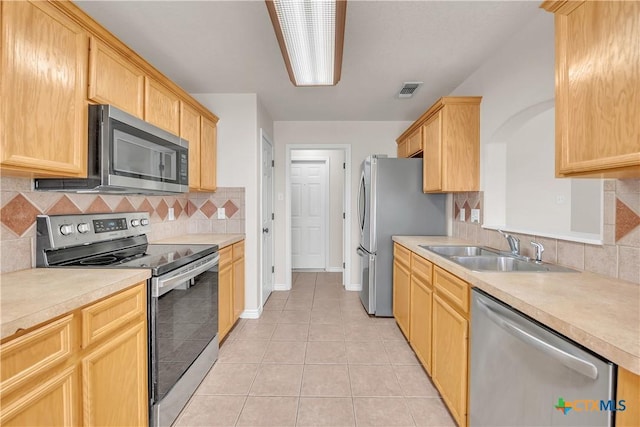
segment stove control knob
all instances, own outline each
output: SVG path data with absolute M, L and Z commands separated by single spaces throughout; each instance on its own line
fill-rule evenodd
M 73 225 L 65 224 L 66 225 L 61 225 L 59 229 L 60 233 L 64 236 L 66 236 L 74 233 L 74 227 Z
M 90 231 L 90 227 L 88 223 L 79 223 L 77 227 L 78 232 L 82 234 L 86 233 Z
M 132 219 L 131 222 L 131 226 L 134 227 L 138 227 L 140 224 L 140 220 L 136 219 Z
M 149 225 L 149 220 L 147 219 L 142 219 L 141 218 L 140 223 L 142 226 L 146 226 Z

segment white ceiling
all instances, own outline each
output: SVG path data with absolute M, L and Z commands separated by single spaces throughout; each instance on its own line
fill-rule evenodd
M 190 93 L 255 93 L 274 120 L 414 120 L 438 98 L 451 92 L 508 38 L 540 12 L 537 1 L 348 1 L 342 76 L 336 87 L 296 88 L 290 83 L 264 1 L 87 1 L 75 2 L 85 11 L 166 75 Z M 404 81 L 425 81 L 412 99 L 400 100 L 396 95 Z

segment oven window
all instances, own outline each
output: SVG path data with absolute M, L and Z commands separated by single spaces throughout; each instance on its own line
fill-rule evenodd
M 155 299 L 156 308 L 155 337 L 155 348 L 156 354 L 153 362 L 157 381 L 155 401 L 161 400 L 179 379 L 216 335 L 218 328 L 218 279 L 217 266 L 213 269 L 201 274 L 188 282 Z

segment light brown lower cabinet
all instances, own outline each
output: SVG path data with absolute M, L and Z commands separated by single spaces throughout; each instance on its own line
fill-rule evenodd
M 0 375 L 0 424 L 4 426 L 97 425 L 144 426 L 148 423 L 147 372 L 146 284 L 142 282 L 133 287 L 20 334 L 4 339 L 0 348 L 0 361 L 2 368 Z M 97 338 L 84 343 L 82 337 L 86 334 Z M 87 326 L 87 318 L 97 320 Z
M 411 251 L 396 243 L 394 247 L 393 282 L 393 313 L 395 320 L 405 336 L 409 339 L 410 333 L 409 315 L 410 303 L 410 262 Z
M 410 335 L 409 340 L 414 351 L 427 372 L 431 375 L 432 371 L 431 365 L 432 355 L 432 302 L 431 263 L 413 253 L 412 254 L 411 286 L 410 293 Z
M 637 427 L 640 423 L 640 376 L 637 375 L 623 368 L 619 367 L 618 369 L 617 400 L 625 400 L 626 406 L 626 411 L 616 412 L 616 427 Z
M 218 297 L 219 299 L 219 340 L 222 341 L 233 327 L 244 309 L 245 289 L 244 270 L 245 266 L 244 257 L 244 240 L 243 240 L 220 250 L 219 275 L 218 281 L 219 285 Z

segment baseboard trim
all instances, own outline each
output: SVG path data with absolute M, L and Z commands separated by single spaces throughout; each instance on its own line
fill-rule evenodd
M 362 285 L 360 284 L 346 284 L 345 286 L 345 290 L 350 291 L 361 291 L 362 289 Z
M 327 267 L 325 270 L 326 272 L 341 273 L 343 272 L 343 268 L 341 267 Z
M 262 311 L 262 307 L 261 307 L 257 309 L 247 309 L 242 312 L 240 316 L 240 318 L 247 319 L 259 319 L 263 310 Z
M 274 284 L 274 291 L 287 291 L 291 289 L 290 287 L 289 287 L 285 284 Z

